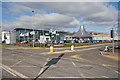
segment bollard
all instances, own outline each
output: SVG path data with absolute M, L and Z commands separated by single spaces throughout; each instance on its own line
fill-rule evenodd
M 72 44 L 71 49 L 72 50 L 74 50 L 74 46 Z
M 105 47 L 104 51 L 107 52 L 108 50 L 108 46 L 105 46 Z
M 53 46 L 50 46 L 50 52 L 53 52 Z

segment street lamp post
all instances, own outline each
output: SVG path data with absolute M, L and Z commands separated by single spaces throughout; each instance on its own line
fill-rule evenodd
M 34 44 L 35 38 L 34 40 L 35 36 L 34 27 L 34 19 L 33 22 L 33 46 L 34 48 Z M 32 12 L 34 16 L 34 9 Z
M 114 56 L 114 29 L 112 27 L 111 33 L 110 31 L 112 40 L 113 49 L 112 50 Z

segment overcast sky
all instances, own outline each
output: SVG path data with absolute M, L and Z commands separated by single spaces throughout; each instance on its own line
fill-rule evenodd
M 87 31 L 104 32 L 110 32 L 108 31 L 112 29 L 112 27 L 116 28 L 117 27 L 118 19 L 118 3 L 116 2 L 3 2 L 2 5 L 2 29 L 4 30 L 8 30 L 16 28 L 33 28 L 33 24 L 36 29 L 45 29 L 50 30 L 48 29 L 53 28 L 59 30 L 64 30 L 72 32 L 77 31 L 78 31 L 80 25 L 84 25 L 87 30 Z M 32 14 L 32 10 L 34 10 L 34 14 Z

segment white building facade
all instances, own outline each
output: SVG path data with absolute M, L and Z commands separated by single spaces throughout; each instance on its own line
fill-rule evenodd
M 6 31 L 2 32 L 2 43 L 3 41 L 7 44 L 11 44 L 16 43 L 16 31 Z
M 93 40 L 107 40 L 111 41 L 112 39 L 110 35 L 93 35 Z M 119 36 L 120 38 L 120 35 L 116 34 L 114 36 L 114 40 L 118 40 L 116 41 L 120 40 Z

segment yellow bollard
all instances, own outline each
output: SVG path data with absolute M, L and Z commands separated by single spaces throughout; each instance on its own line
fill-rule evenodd
M 50 52 L 53 52 L 53 46 L 50 46 Z
M 105 47 L 104 51 L 107 52 L 108 50 L 108 46 L 105 46 Z
M 74 50 L 74 46 L 72 44 L 71 49 L 72 50 Z

